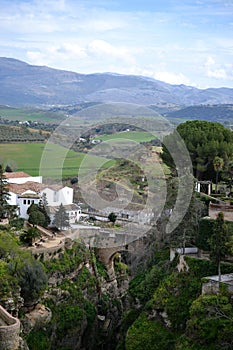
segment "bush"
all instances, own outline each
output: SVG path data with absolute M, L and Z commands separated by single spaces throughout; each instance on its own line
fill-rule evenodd
M 21 294 L 24 299 L 26 304 L 29 304 L 34 302 L 37 301 L 42 292 L 45 288 L 47 283 L 47 277 L 43 269 L 43 265 L 37 261 L 34 260 L 22 266 L 22 268 L 18 271 L 19 277 L 19 282 L 21 289 Z
M 172 350 L 174 342 L 174 336 L 164 325 L 157 321 L 152 320 L 148 320 L 146 313 L 143 312 L 139 317 L 128 330 L 126 340 L 126 350 L 162 350 L 160 349 Z
M 51 349 L 51 345 L 49 337 L 47 331 L 43 330 L 32 330 L 26 339 L 27 343 L 28 346 L 30 350 L 49 350 Z

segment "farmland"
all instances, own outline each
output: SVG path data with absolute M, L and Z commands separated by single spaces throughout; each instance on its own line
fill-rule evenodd
M 151 140 L 156 138 L 156 136 L 144 131 L 124 131 L 126 132 L 121 132 L 108 135 L 104 135 L 97 138 L 95 138 L 104 141 L 106 141 L 116 139 L 122 139 L 131 140 L 137 142 L 146 142 L 151 141 Z
M 10 120 L 14 121 L 18 120 L 19 121 L 29 121 L 37 122 L 54 123 L 59 121 L 64 120 L 64 113 L 60 112 L 55 112 L 43 110 L 20 108 L 13 108 L 4 106 L 0 106 L 0 117 Z
M 101 165 L 106 160 L 103 158 L 69 150 L 61 146 L 51 144 L 47 145 L 43 143 L 15 143 L 13 144 L 0 144 L 0 162 L 6 165 L 10 165 L 14 171 L 24 171 L 33 176 L 40 174 L 52 178 L 59 178 L 62 170 L 62 174 L 63 178 L 77 176 L 81 163 L 84 158 L 86 159 L 85 168 L 82 167 L 82 172 L 88 172 L 92 169 Z M 113 160 L 103 165 L 103 167 L 113 165 Z M 40 164 L 42 159 L 44 159 L 43 164 Z

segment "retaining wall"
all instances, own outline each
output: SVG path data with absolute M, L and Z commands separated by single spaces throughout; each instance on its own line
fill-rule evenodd
M 3 350 L 17 350 L 19 347 L 20 321 L 18 319 L 14 317 L 10 314 L 0 305 L 0 349 Z

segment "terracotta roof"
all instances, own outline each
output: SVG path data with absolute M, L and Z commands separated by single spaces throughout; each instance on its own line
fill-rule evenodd
M 22 184 L 15 184 L 11 183 L 8 185 L 9 191 L 20 195 L 24 193 L 29 190 L 32 191 L 36 192 L 36 193 L 40 192 L 40 191 L 42 187 L 40 183 L 32 182 L 33 181 L 28 181 Z
M 6 177 L 7 179 L 14 178 L 21 178 L 30 177 L 32 176 L 24 172 L 4 172 L 5 179 Z

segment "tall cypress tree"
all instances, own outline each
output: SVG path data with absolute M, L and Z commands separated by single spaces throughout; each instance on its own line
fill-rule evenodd
M 10 207 L 7 201 L 10 197 L 7 181 L 5 176 L 4 175 L 3 165 L 0 165 L 0 218 L 9 217 Z
M 50 217 L 50 212 L 49 210 L 47 198 L 45 193 L 43 193 L 42 196 L 41 201 L 40 199 L 38 209 L 44 214 L 45 218 L 45 222 L 44 226 L 47 227 L 50 223 L 51 222 Z
M 221 261 L 229 252 L 229 244 L 230 238 L 227 226 L 224 219 L 224 215 L 223 212 L 219 212 L 215 222 L 214 224 L 213 233 L 209 241 L 210 247 L 210 254 L 211 260 L 217 264 L 218 268 L 219 283 L 221 280 Z

